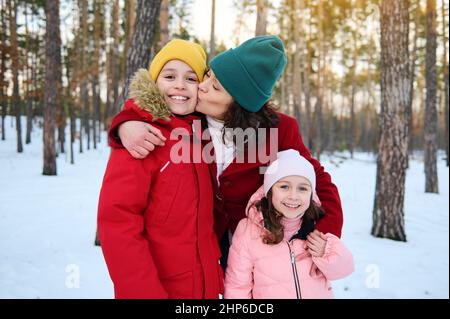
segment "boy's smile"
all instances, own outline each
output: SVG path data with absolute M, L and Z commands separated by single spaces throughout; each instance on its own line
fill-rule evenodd
M 179 60 L 171 60 L 165 64 L 158 77 L 156 83 L 170 110 L 173 114 L 180 115 L 186 115 L 194 112 L 197 103 L 198 79 L 196 74 L 189 65 Z

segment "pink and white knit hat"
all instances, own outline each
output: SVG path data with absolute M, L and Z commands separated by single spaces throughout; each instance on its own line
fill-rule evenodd
M 264 192 L 266 196 L 268 192 L 275 183 L 286 176 L 301 176 L 307 178 L 311 184 L 313 193 L 315 193 L 316 181 L 316 176 L 313 165 L 307 160 L 297 151 L 289 148 L 288 150 L 277 152 L 277 159 L 268 166 L 264 176 Z

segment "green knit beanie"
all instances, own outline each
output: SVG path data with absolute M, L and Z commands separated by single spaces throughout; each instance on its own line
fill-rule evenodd
M 271 96 L 275 84 L 282 74 L 287 61 L 284 46 L 280 38 L 272 35 L 264 35 L 255 37 L 246 41 L 237 47 L 224 52 L 220 54 L 211 60 L 210 66 L 220 83 L 233 98 L 245 109 L 251 112 L 256 112 L 260 110 L 264 104 Z

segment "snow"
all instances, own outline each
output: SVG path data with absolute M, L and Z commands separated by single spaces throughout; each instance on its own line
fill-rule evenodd
M 57 176 L 42 176 L 42 129 L 35 128 L 32 135 L 32 143 L 24 146 L 23 154 L 16 153 L 16 137 L 12 119 L 8 117 L 5 122 L 7 126 L 7 140 L 0 142 L 0 298 L 113 298 L 113 288 L 100 248 L 94 245 L 98 196 L 109 153 L 105 133 L 96 149 L 78 153 L 79 145 L 75 143 L 75 165 L 71 165 L 69 155 L 61 154 L 57 159 Z M 342 239 L 352 252 L 355 259 L 355 271 L 351 276 L 333 283 L 336 298 L 449 298 L 449 172 L 441 153 L 438 161 L 439 194 L 424 194 L 424 164 L 419 156 L 412 157 L 406 178 L 405 213 L 406 243 L 370 236 L 375 184 L 376 160 L 373 155 L 357 152 L 352 160 L 345 154 L 322 157 L 321 162 L 339 189 L 344 210 L 344 226 Z

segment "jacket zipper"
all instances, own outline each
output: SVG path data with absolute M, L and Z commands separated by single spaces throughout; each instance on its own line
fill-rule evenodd
M 291 248 L 291 246 L 289 242 L 287 242 L 288 245 L 291 258 L 291 264 L 293 272 L 295 287 L 296 291 L 297 299 L 302 299 L 301 295 L 300 284 L 299 280 L 298 273 L 295 260 L 295 256 L 294 252 Z

